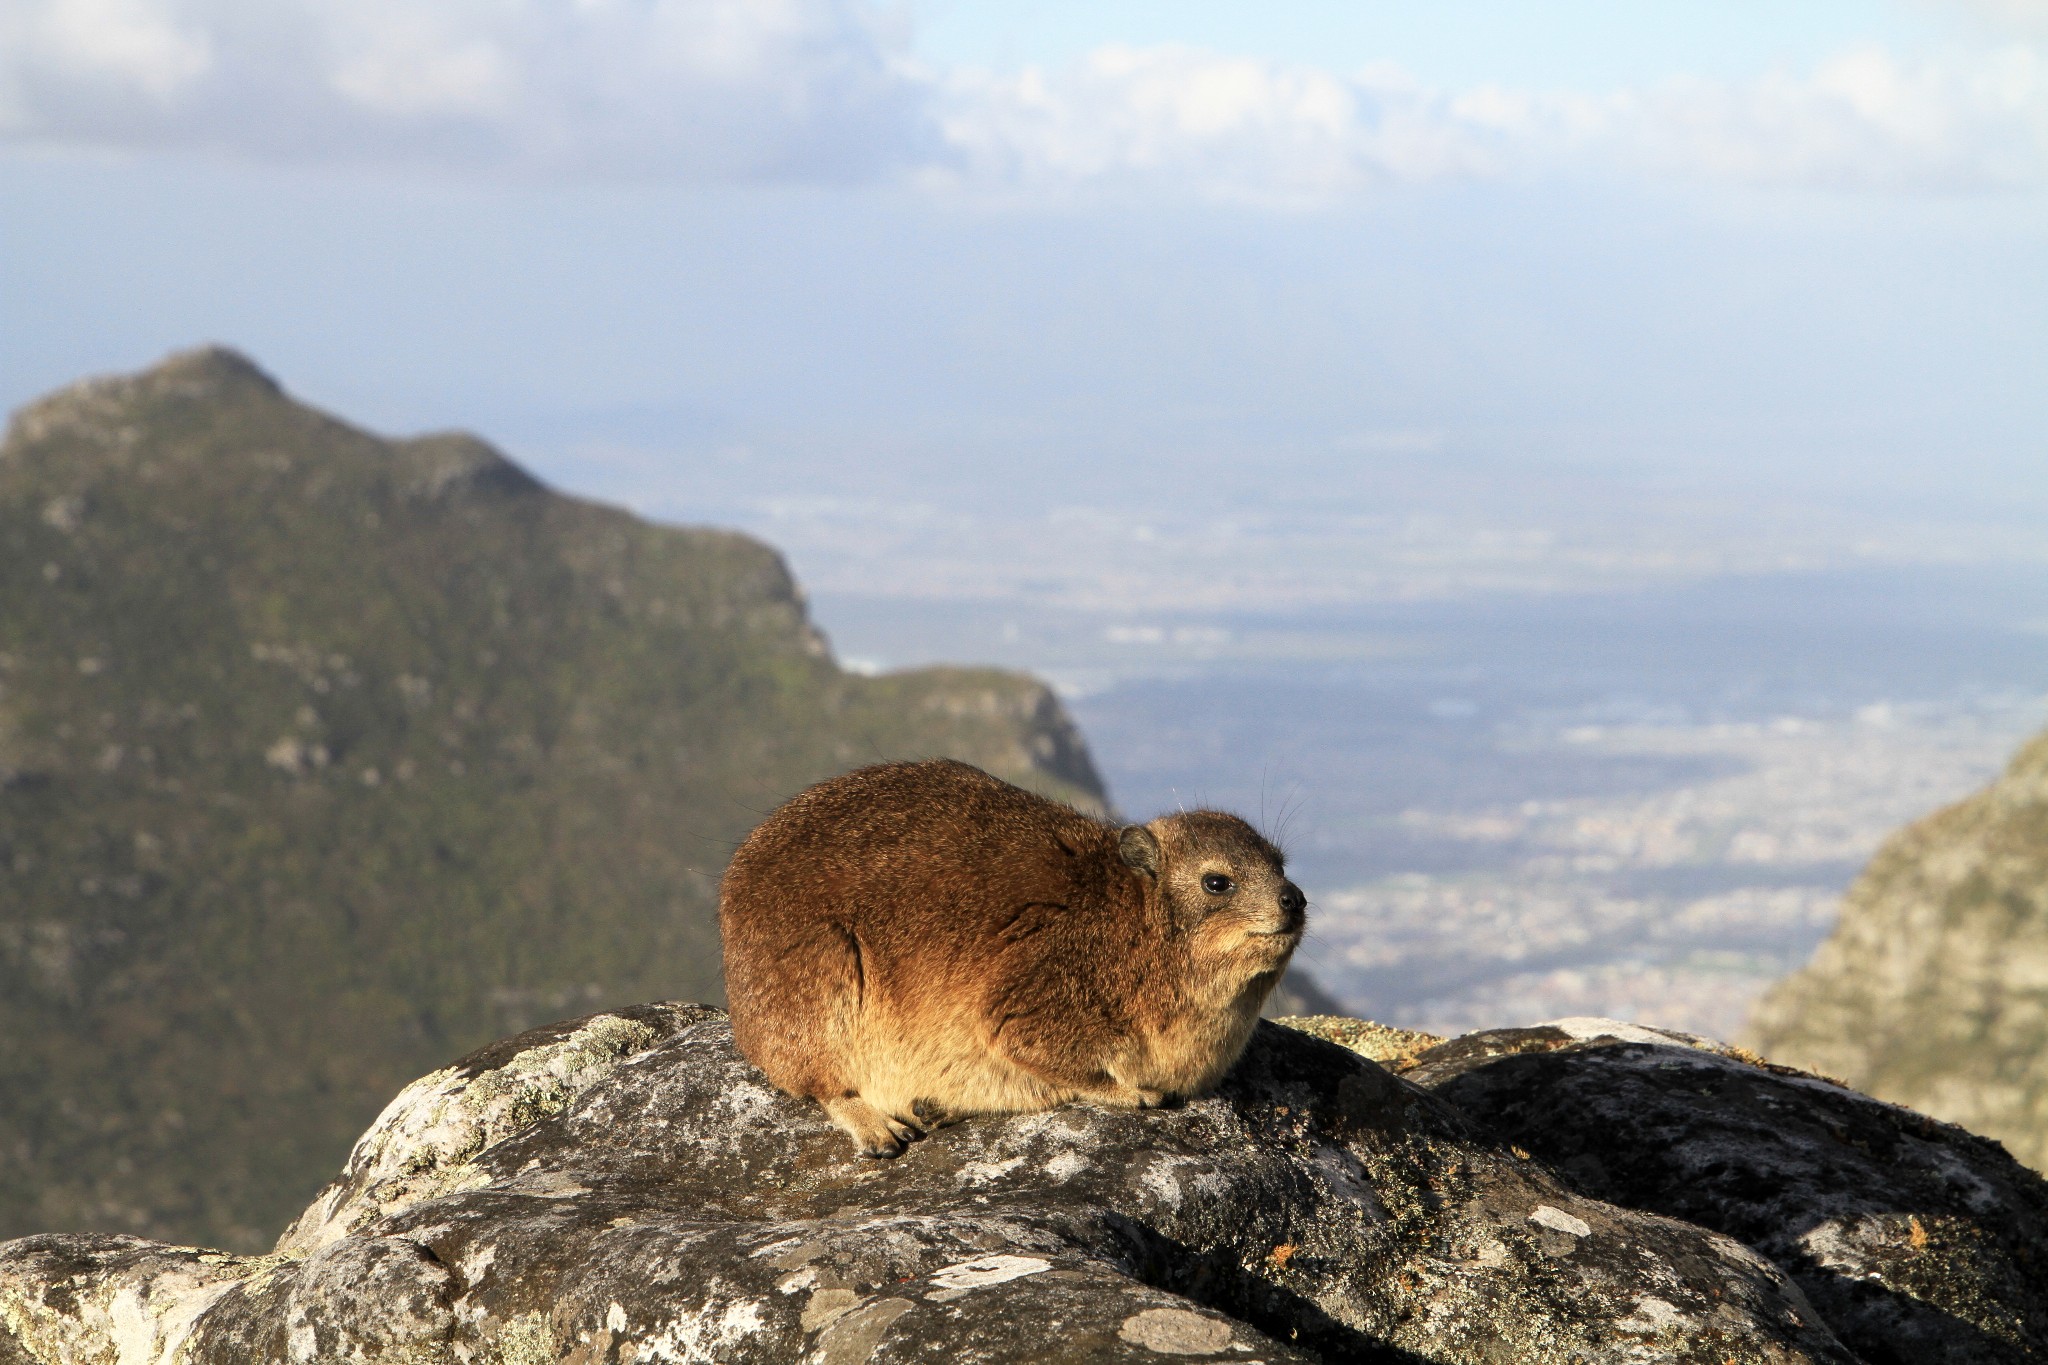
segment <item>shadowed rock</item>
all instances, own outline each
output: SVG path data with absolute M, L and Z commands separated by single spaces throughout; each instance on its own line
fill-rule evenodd
M 1551 1165 L 1585 1195 L 1682 1219 L 1740 1239 L 1790 1273 L 1841 1340 L 1872 1365 L 1998 1365 L 2048 1359 L 2048 1184 L 1990 1140 L 1820 1079 L 1688 1036 L 1602 1020 L 1567 1020 L 1558 1025 L 1471 1034 L 1421 1054 L 1405 1074 Z
M 1845 1352 L 1782 1272 L 1728 1236 L 1583 1197 L 1425 1091 L 1330 1043 L 1266 1024 L 1220 1093 L 1171 1111 L 1068 1110 L 968 1121 L 936 1132 L 893 1163 L 858 1158 L 816 1108 L 774 1092 L 732 1048 L 722 1014 L 707 1007 L 659 1004 L 549 1027 L 497 1045 L 409 1086 L 358 1145 L 346 1170 L 266 1258 L 242 1259 L 111 1236 L 42 1236 L 0 1246 L 0 1360 L 86 1361 L 123 1332 L 136 1344 L 121 1361 L 432 1361 L 1013 1362 L 1202 1359 L 1243 1361 L 1850 1362 Z

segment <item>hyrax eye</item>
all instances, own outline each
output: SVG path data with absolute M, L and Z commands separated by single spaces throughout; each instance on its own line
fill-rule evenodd
M 1221 873 L 1210 873 L 1203 876 L 1202 881 L 1203 890 L 1212 895 L 1226 895 L 1235 887 L 1231 878 Z

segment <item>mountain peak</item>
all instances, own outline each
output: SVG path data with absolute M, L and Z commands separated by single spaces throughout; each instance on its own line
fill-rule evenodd
M 252 385 L 272 394 L 282 394 L 282 388 L 275 379 L 242 353 L 223 345 L 210 344 L 172 353 L 137 377 L 145 384 L 199 387 L 212 391 Z
M 225 346 L 209 345 L 171 353 L 149 369 L 133 374 L 104 375 L 81 380 L 31 402 L 15 414 L 2 444 L 9 449 L 63 432 L 83 432 L 103 439 L 128 419 L 134 404 L 166 398 L 209 401 L 233 397 L 282 398 L 284 393 L 277 381 L 244 355 Z

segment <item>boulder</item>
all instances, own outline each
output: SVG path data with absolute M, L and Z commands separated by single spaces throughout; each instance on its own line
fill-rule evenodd
M 862 1158 L 814 1106 L 777 1093 L 734 1051 L 722 1013 L 704 1006 L 653 1004 L 526 1032 L 413 1083 L 363 1136 L 341 1175 L 288 1231 L 273 1256 L 243 1258 L 113 1236 L 44 1235 L 0 1245 L 0 1362 L 220 1365 L 255 1361 L 476 1362 L 829 1362 L 1261 1361 L 1844 1363 L 1855 1360 L 1785 1272 L 1730 1234 L 1579 1193 L 1546 1164 L 1473 1122 L 1443 1098 L 1336 1044 L 1267 1023 L 1219 1093 L 1164 1111 L 1087 1108 L 971 1120 L 937 1131 L 893 1162 Z
M 2048 1360 L 2048 1184 L 1991 1140 L 1815 1077 L 1697 1037 L 1605 1020 L 1564 1020 L 1554 1025 L 1470 1034 L 1419 1054 L 1405 1075 L 1538 1157 L 1588 1197 L 1679 1219 L 1736 1238 L 1789 1273 L 1840 1339 L 1870 1365 L 1999 1365 Z

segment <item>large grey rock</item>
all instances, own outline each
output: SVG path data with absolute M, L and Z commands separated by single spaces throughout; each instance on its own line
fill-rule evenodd
M 1406 1074 L 1549 1163 L 1584 1193 L 1627 1207 L 1681 1218 L 1739 1239 L 1790 1273 L 1840 1338 L 1871 1365 L 1986 1365 L 2048 1360 L 2048 1184 L 1994 1142 L 1815 1077 L 1685 1035 L 1599 1020 L 1566 1020 L 1556 1025 L 1467 1035 L 1421 1054 Z
M 859 1158 L 815 1108 L 775 1093 L 733 1049 L 721 1014 L 705 1007 L 665 1005 L 601 1015 L 524 1034 L 414 1083 L 363 1137 L 343 1174 L 267 1257 L 244 1259 L 116 1237 L 39 1236 L 0 1247 L 0 1361 L 220 1364 L 259 1361 L 493 1362 L 820 1361 L 1046 1362 L 1131 1360 L 1533 1362 L 1847 1362 L 1852 1360 L 1781 1271 L 1727 1235 L 1585 1198 L 1427 1092 L 1332 1044 L 1266 1023 L 1221 1093 L 1170 1111 L 1066 1110 L 964 1123 L 938 1132 L 892 1163 Z

